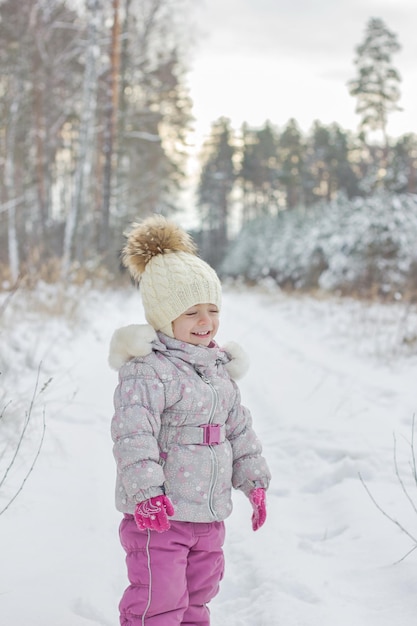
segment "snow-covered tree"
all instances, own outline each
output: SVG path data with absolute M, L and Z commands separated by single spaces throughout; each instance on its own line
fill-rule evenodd
M 224 260 L 222 270 L 225 275 L 259 281 L 269 276 L 280 286 L 302 289 L 320 288 L 330 291 L 359 294 L 363 296 L 376 295 L 392 297 L 397 293 L 415 293 L 417 289 L 416 277 L 417 255 L 415 244 L 417 237 L 417 199 L 408 194 L 401 195 L 384 192 L 380 192 L 366 198 L 357 198 L 350 200 L 341 195 L 330 203 L 319 203 L 307 209 L 297 208 L 291 211 L 282 211 L 275 217 L 259 218 L 245 225 Z

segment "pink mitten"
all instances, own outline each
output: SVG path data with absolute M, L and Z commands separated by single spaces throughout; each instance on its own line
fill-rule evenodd
M 254 531 L 258 530 L 264 523 L 266 519 L 266 494 L 265 489 L 260 487 L 252 490 L 249 495 L 249 499 L 251 503 L 253 508 L 252 523 L 252 527 Z
M 141 502 L 136 505 L 134 517 L 137 527 L 141 530 L 145 530 L 150 529 L 162 533 L 170 528 L 170 524 L 168 517 L 174 515 L 174 509 L 172 504 L 168 497 L 164 495 L 160 495 Z

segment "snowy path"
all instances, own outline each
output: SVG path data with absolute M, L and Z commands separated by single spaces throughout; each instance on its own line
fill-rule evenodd
M 380 503 L 413 531 L 416 517 L 399 486 L 393 466 L 393 431 L 398 439 L 398 467 L 409 475 L 409 448 L 404 441 L 410 434 L 412 416 L 416 409 L 417 359 L 397 359 L 381 365 L 372 355 L 372 335 L 358 335 L 361 346 L 337 330 L 350 324 L 350 308 L 253 292 L 225 293 L 219 341 L 237 340 L 251 356 L 251 369 L 240 384 L 243 402 L 250 408 L 274 477 L 268 497 L 269 513 L 267 525 L 257 533 L 251 532 L 249 502 L 236 493 L 234 513 L 227 523 L 226 574 L 219 595 L 212 604 L 212 626 L 414 626 L 417 604 L 414 585 L 415 554 L 394 565 L 412 546 L 411 541 L 375 509 L 358 478 L 359 471 Z M 45 323 L 40 347 L 54 344 L 45 359 L 46 374 L 54 376 L 47 398 L 47 437 L 41 458 L 22 495 L 0 521 L 0 625 L 5 626 L 117 626 L 117 602 L 126 582 L 123 555 L 116 536 L 119 517 L 113 506 L 114 471 L 109 428 L 116 375 L 106 365 L 108 343 L 112 330 L 119 325 L 143 321 L 137 294 L 115 294 L 113 300 L 96 297 L 89 302 L 89 323 L 83 331 L 59 333 L 59 327 Z M 366 343 L 372 356 L 361 356 Z
M 384 500 L 396 514 L 406 505 L 394 478 L 392 463 L 392 432 L 397 429 L 408 436 L 416 399 L 412 373 L 398 372 L 356 359 L 351 345 L 343 351 L 331 349 L 321 338 L 323 322 L 309 316 L 305 326 L 300 322 L 298 309 L 303 305 L 292 302 L 287 311 L 285 301 L 268 296 L 260 297 L 254 302 L 244 296 L 234 296 L 227 304 L 227 321 L 238 330 L 237 340 L 242 342 L 252 356 L 252 370 L 242 385 L 244 400 L 253 410 L 274 475 L 270 493 L 270 517 L 266 532 L 249 539 L 253 563 L 231 556 L 237 572 L 245 570 L 248 589 L 254 578 L 258 582 L 250 594 L 242 593 L 241 610 L 234 611 L 231 624 L 330 626 L 414 624 L 416 602 L 411 599 L 408 578 L 411 561 L 395 567 L 389 567 L 411 547 L 373 507 L 358 478 L 359 471 L 367 481 L 381 483 L 382 495 L 392 488 L 391 498 Z M 238 553 L 240 543 L 246 543 L 246 530 L 237 515 L 229 523 L 229 534 L 240 533 L 240 540 L 234 544 Z M 404 519 L 415 524 L 415 517 L 404 512 Z M 219 610 L 218 626 L 222 623 Z

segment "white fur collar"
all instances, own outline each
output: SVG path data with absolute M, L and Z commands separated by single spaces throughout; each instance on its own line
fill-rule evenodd
M 152 326 L 145 324 L 132 324 L 121 328 L 115 331 L 111 339 L 108 361 L 111 368 L 117 370 L 124 364 L 131 359 L 137 357 L 143 357 L 151 353 L 152 349 L 152 342 L 158 338 L 156 333 Z M 247 371 L 249 367 L 249 360 L 243 349 L 236 342 L 229 342 L 221 349 L 229 355 L 230 360 L 225 366 L 232 379 L 236 380 L 242 377 Z
M 111 339 L 108 361 L 111 368 L 117 370 L 124 364 L 131 359 L 137 357 L 143 357 L 152 352 L 152 342 L 157 339 L 157 335 L 153 327 L 148 324 L 132 324 L 120 328 L 115 331 Z
M 233 380 L 237 380 L 243 377 L 247 372 L 249 368 L 249 358 L 247 354 L 240 345 L 235 342 L 229 342 L 223 346 L 223 350 L 229 355 L 230 361 L 225 366 L 230 376 Z

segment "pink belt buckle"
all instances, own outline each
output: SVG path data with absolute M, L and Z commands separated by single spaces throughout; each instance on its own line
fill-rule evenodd
M 202 445 L 217 445 L 221 443 L 221 424 L 204 424 L 200 427 L 204 429 Z

